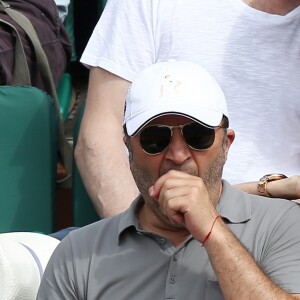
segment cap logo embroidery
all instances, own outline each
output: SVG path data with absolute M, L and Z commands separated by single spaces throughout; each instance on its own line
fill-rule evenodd
M 181 81 L 172 78 L 172 75 L 166 75 L 165 78 L 164 83 L 161 85 L 160 90 L 160 97 L 166 97 L 164 96 L 173 97 L 178 97 L 180 96 L 180 92 L 179 88 L 182 83 Z

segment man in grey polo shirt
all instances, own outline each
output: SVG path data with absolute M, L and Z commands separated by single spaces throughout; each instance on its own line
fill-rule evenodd
M 128 148 L 131 169 L 141 194 L 124 213 L 98 222 L 72 232 L 57 247 L 44 274 L 37 299 L 140 300 L 177 299 L 204 299 L 208 300 L 229 299 L 300 299 L 300 208 L 294 203 L 284 200 L 276 200 L 247 194 L 236 190 L 221 178 L 228 151 L 235 136 L 234 131 L 228 128 L 228 115 L 225 97 L 217 83 L 204 69 L 194 63 L 170 61 L 158 63 L 144 70 L 132 84 L 127 96 L 125 118 L 125 142 Z

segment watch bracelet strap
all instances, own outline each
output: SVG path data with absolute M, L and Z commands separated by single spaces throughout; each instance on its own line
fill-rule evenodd
M 283 174 L 279 173 L 276 173 L 272 174 L 264 175 L 259 181 L 258 187 L 258 191 L 260 195 L 272 198 L 274 197 L 269 191 L 267 187 L 269 182 L 285 179 L 287 178 L 287 176 Z M 263 184 L 263 190 L 262 192 L 260 188 L 261 184 Z M 263 183 L 260 181 L 264 180 L 264 182 Z M 270 178 L 273 176 L 275 176 L 274 178 Z

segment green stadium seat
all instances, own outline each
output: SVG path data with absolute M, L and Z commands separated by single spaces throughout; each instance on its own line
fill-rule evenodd
M 23 231 L 34 231 L 48 233 L 53 231 L 54 215 L 53 206 L 55 197 L 56 185 L 57 145 L 57 113 L 54 107 L 51 97 L 41 90 L 32 87 L 20 86 L 0 86 L 0 189 L 0 232 Z

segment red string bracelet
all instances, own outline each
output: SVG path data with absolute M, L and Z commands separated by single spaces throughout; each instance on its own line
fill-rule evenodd
M 217 215 L 214 220 L 210 230 L 204 239 L 202 243 L 202 247 L 201 245 L 202 248 L 206 242 L 209 238 L 212 232 L 214 226 L 218 218 L 222 216 L 218 215 Z

